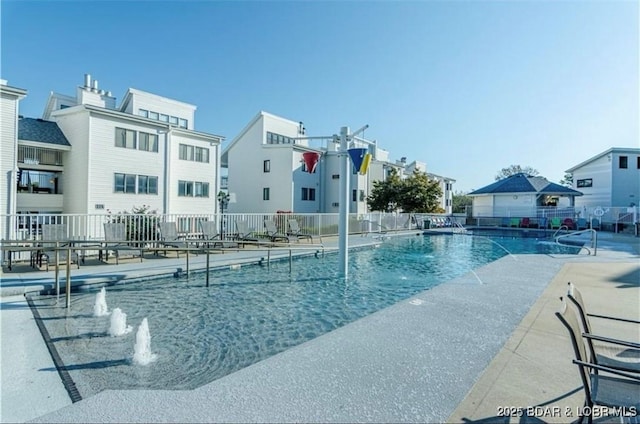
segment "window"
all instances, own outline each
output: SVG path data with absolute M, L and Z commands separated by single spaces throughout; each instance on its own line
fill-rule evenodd
M 158 152 L 158 135 L 141 132 L 137 135 L 139 136 L 139 141 L 138 146 L 139 150 L 155 152 Z
M 138 194 L 158 194 L 158 187 L 157 183 L 158 181 L 158 177 L 150 176 L 138 175 Z
M 179 180 L 178 183 L 178 196 L 183 197 L 192 197 L 194 193 L 193 184 L 193 182 L 189 181 L 185 181 Z
M 141 116 L 145 118 L 148 118 L 149 116 L 149 111 L 147 110 L 141 109 L 140 108 L 138 113 L 140 117 Z
M 301 200 L 305 201 L 310 200 L 309 197 L 309 193 L 310 189 L 305 187 L 304 186 L 301 190 L 302 192 L 301 196 Z
M 637 168 L 640 169 L 640 156 L 638 156 L 637 159 Z
M 150 111 L 149 114 L 149 118 L 151 119 L 158 120 L 159 118 L 159 114 L 156 112 L 154 112 Z
M 136 175 L 130 174 L 114 173 L 114 191 L 122 193 L 135 193 Z
M 263 163 L 263 172 L 265 173 L 269 173 L 270 171 L 270 160 L 264 160 Z
M 195 182 L 195 189 L 194 193 L 195 197 L 209 197 L 209 183 L 205 182 Z
M 628 167 L 628 157 L 626 156 L 620 156 L 619 159 L 619 168 L 622 169 L 627 169 Z
M 209 161 L 209 149 L 205 148 L 197 147 L 195 147 L 195 161 L 199 162 L 208 163 Z
M 263 188 L 263 200 L 270 200 L 270 190 L 267 186 L 267 188 Z
M 590 187 L 592 187 L 592 179 L 590 178 L 588 179 L 578 179 L 577 182 L 576 186 L 579 188 Z
M 174 125 L 178 125 L 178 118 L 174 116 L 170 116 L 169 121 L 170 124 Z
M 332 179 L 339 179 L 340 175 L 339 177 L 339 174 L 332 174 Z
M 159 120 L 163 122 L 169 122 L 169 116 L 165 114 L 160 114 L 159 116 Z
M 357 190 L 353 189 L 355 190 L 352 190 L 352 201 L 356 202 L 357 200 Z
M 267 144 L 295 144 L 295 139 L 282 135 L 274 133 L 268 132 L 267 132 L 266 136 Z
M 311 201 L 315 201 L 315 188 L 309 188 L 308 191 L 308 200 Z
M 179 158 L 182 160 L 188 160 L 193 161 L 194 159 L 194 147 L 192 146 L 187 145 L 183 144 L 179 144 Z
M 136 149 L 136 132 L 132 130 L 129 130 L 121 128 L 116 128 L 115 143 L 116 147 L 120 147 L 132 149 Z
M 189 145 L 183 144 L 179 144 L 179 159 L 207 163 L 209 162 L 209 149 L 207 148 L 197 147 Z
M 183 128 L 187 128 L 188 126 L 188 121 L 185 119 L 179 118 L 179 127 Z

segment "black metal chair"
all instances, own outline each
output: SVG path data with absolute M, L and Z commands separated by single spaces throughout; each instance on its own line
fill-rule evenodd
M 575 356 L 573 361 L 578 367 L 585 394 L 585 401 L 582 410 L 584 414 L 580 416 L 579 422 L 582 422 L 585 416 L 590 424 L 593 419 L 593 411 L 595 405 L 614 408 L 617 414 L 633 417 L 640 411 L 640 374 L 627 372 L 597 364 L 588 359 L 578 320 L 573 309 L 568 307 L 566 302 L 563 298 L 560 311 L 555 314 L 569 332 Z
M 585 307 L 583 298 L 580 292 L 573 283 L 569 282 L 569 286 L 567 296 L 574 306 L 579 316 L 582 328 L 583 336 L 593 362 L 597 364 L 622 370 L 632 372 L 640 372 L 640 343 L 636 342 L 616 339 L 593 333 L 590 323 L 589 317 L 634 325 L 638 325 L 636 334 L 640 334 L 640 321 L 617 317 L 587 313 Z M 597 352 L 594 345 L 594 341 L 605 343 L 609 346 L 617 346 L 627 348 L 624 352 L 631 357 L 636 361 L 622 361 Z

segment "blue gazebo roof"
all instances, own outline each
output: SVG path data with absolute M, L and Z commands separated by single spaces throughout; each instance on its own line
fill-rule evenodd
M 550 182 L 543 177 L 537 176 L 532 176 L 522 173 L 518 173 L 495 182 L 482 188 L 469 193 L 469 196 L 493 194 L 532 193 L 550 195 L 563 195 L 582 196 L 582 193 L 571 188 Z

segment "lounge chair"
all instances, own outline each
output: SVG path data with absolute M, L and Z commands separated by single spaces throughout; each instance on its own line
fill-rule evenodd
M 141 247 L 136 247 L 126 242 L 127 237 L 126 234 L 126 228 L 124 223 L 104 223 L 105 242 L 105 260 L 108 261 L 108 252 L 113 250 L 116 261 L 118 265 L 121 252 L 129 252 L 134 257 L 137 253 L 142 263 L 143 253 Z
M 239 246 L 237 242 L 224 240 L 221 234 L 219 233 L 217 225 L 214 221 L 200 221 L 199 223 L 202 234 L 202 238 L 204 243 L 207 247 L 211 247 L 232 248 L 236 248 Z
M 302 231 L 296 219 L 289 219 L 288 222 L 289 231 L 287 233 L 288 236 L 292 236 L 297 238 L 297 240 L 302 239 L 308 239 L 311 244 L 313 239 L 311 234 L 302 233 Z
M 574 220 L 572 218 L 566 217 L 562 222 L 562 226 L 566 226 L 568 230 L 573 230 L 576 228 Z
M 561 225 L 562 227 L 562 222 L 560 217 L 554 217 L 550 219 L 550 228 L 553 229 L 560 229 Z
M 179 235 L 177 229 L 177 224 L 174 222 L 159 222 L 158 224 L 160 232 L 160 244 L 167 247 L 171 247 L 179 249 L 181 248 L 186 249 L 188 246 L 188 244 L 184 237 Z M 177 255 L 179 258 L 179 250 L 176 250 Z
M 516 227 L 516 228 L 520 226 L 520 218 L 512 218 L 511 217 L 509 226 L 512 227 Z
M 236 238 L 239 241 L 253 242 L 258 243 L 259 239 L 254 235 L 253 230 L 250 229 L 247 222 L 244 220 L 236 220 L 235 224 L 237 233 Z
M 282 241 L 289 242 L 289 238 L 286 234 L 279 232 L 275 223 L 273 220 L 264 220 L 264 224 L 266 231 L 266 233 L 272 243 L 273 242 Z
M 598 218 L 592 218 L 591 221 L 591 228 L 594 229 L 601 230 L 601 220 Z
M 509 227 L 510 223 L 510 219 L 506 217 L 503 217 L 501 220 L 501 227 Z
M 588 229 L 588 223 L 586 219 L 587 218 L 578 218 L 576 221 L 576 228 L 577 230 L 581 230 Z
M 640 324 L 640 321 L 617 317 L 593 314 L 586 313 L 584 302 L 580 291 L 570 281 L 567 296 L 575 307 L 581 322 L 584 338 L 593 362 L 600 365 L 632 372 L 640 372 L 640 343 L 620 340 L 593 334 L 589 319 L 589 317 L 607 320 L 636 326 Z M 635 354 L 635 361 L 621 361 L 611 357 L 596 353 L 593 341 L 603 342 L 609 345 L 623 346 L 627 348 L 628 353 Z
M 520 220 L 519 224 L 519 227 L 524 228 L 529 228 L 530 224 L 530 218 L 526 217 L 524 217 Z
M 63 224 L 42 224 L 42 238 L 43 242 L 39 256 L 39 262 L 42 262 L 42 259 L 46 260 L 46 270 L 49 271 L 49 264 L 55 261 L 56 257 L 56 252 L 55 248 L 57 243 L 59 248 L 63 248 L 69 246 L 70 240 L 68 236 L 67 225 Z M 66 262 L 68 249 L 58 249 L 58 263 L 62 262 Z M 71 250 L 71 262 L 74 262 L 79 269 L 79 257 L 76 251 Z
M 555 314 L 567 329 L 569 333 L 575 356 L 573 363 L 578 366 L 585 394 L 584 408 L 580 409 L 588 417 L 588 422 L 592 423 L 594 406 L 599 405 L 616 408 L 624 408 L 624 412 L 631 413 L 640 409 L 640 398 L 638 394 L 640 390 L 640 375 L 636 373 L 631 373 L 597 364 L 587 357 L 585 346 L 582 339 L 577 317 L 573 309 L 568 306 L 563 299 L 560 311 Z M 580 416 L 580 423 L 584 417 L 584 416 Z

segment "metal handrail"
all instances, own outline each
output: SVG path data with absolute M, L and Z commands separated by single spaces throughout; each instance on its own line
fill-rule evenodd
M 593 229 L 586 229 L 584 230 L 578 231 L 567 234 L 563 234 L 556 237 L 554 237 L 556 244 L 563 246 L 567 246 L 569 245 L 560 243 L 560 239 L 568 237 L 582 234 L 587 233 L 591 233 L 591 249 L 589 247 L 584 247 L 588 252 L 591 256 L 593 248 L 593 256 L 596 256 L 597 252 L 597 231 Z
M 561 225 L 554 233 L 551 238 L 555 239 L 557 234 L 561 231 L 564 230 L 564 231 L 568 231 L 569 229 L 567 225 Z

